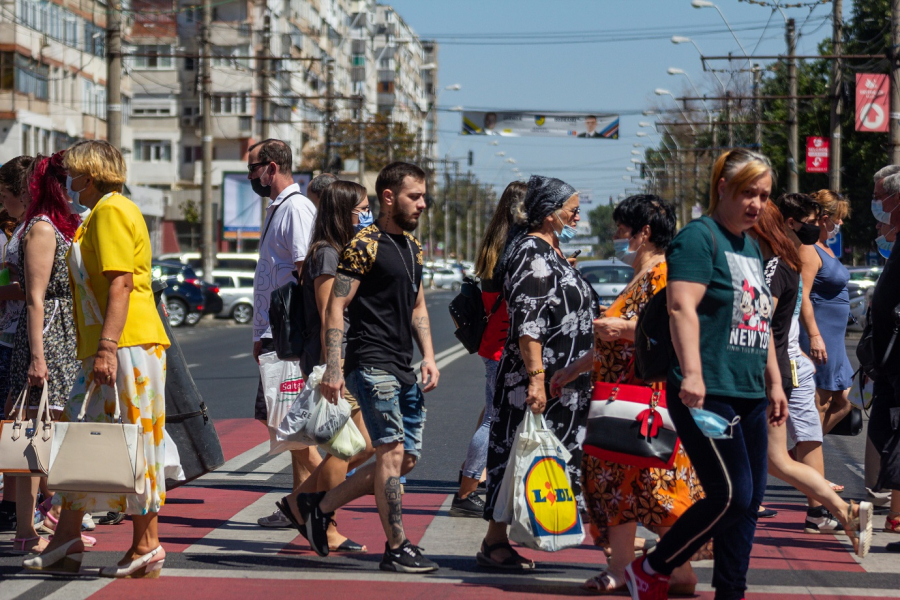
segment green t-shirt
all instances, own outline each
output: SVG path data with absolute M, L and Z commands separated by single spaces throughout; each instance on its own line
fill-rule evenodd
M 668 281 L 688 281 L 707 285 L 707 290 L 698 307 L 700 330 L 700 345 L 704 383 L 708 394 L 755 399 L 766 396 L 764 374 L 770 335 L 770 321 L 772 314 L 772 297 L 765 280 L 761 252 L 756 241 L 747 235 L 735 236 L 710 218 L 705 216 L 686 225 L 675 237 L 667 252 Z M 671 374 L 679 383 L 684 377 L 676 363 Z M 715 245 L 711 233 L 715 234 Z

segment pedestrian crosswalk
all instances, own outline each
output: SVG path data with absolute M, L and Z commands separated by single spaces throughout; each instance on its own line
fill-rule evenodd
M 363 497 L 335 513 L 341 533 L 369 547 L 367 554 L 316 556 L 295 530 L 260 528 L 256 520 L 274 511 L 274 502 L 288 492 L 282 484 L 290 478 L 288 455 L 269 456 L 267 431 L 256 422 L 248 419 L 217 422 L 227 462 L 217 471 L 170 492 L 160 518 L 160 538 L 167 551 L 166 566 L 158 582 L 97 579 L 97 568 L 117 560 L 132 542 L 130 524 L 97 527 L 98 546 L 85 556 L 84 577 L 69 580 L 24 573 L 17 566 L 22 558 L 2 555 L 10 546 L 7 535 L 0 538 L 0 599 L 33 598 L 97 599 L 147 596 L 181 598 L 189 588 L 192 600 L 276 596 L 292 595 L 334 597 L 363 593 L 365 598 L 427 597 L 431 600 L 454 597 L 496 598 L 498 594 L 514 594 L 518 598 L 578 595 L 579 585 L 605 565 L 604 553 L 587 540 L 581 547 L 550 554 L 523 550 L 539 567 L 529 575 L 485 572 L 476 568 L 474 558 L 485 532 L 485 521 L 448 516 L 453 494 L 415 491 L 404 495 L 404 522 L 408 538 L 442 566 L 434 575 L 411 575 L 380 572 L 377 567 L 385 542 L 373 496 Z M 876 534 L 872 555 L 861 561 L 854 557 L 845 536 L 802 534 L 804 507 L 787 504 L 769 504 L 780 511 L 778 517 L 760 523 L 751 559 L 748 598 L 805 598 L 809 597 L 900 598 L 900 585 L 895 556 L 881 552 L 889 534 Z M 699 597 L 712 599 L 711 561 L 693 563 L 700 579 Z M 283 587 L 289 581 L 303 581 L 302 588 Z M 409 489 L 416 489 L 414 477 L 410 477 Z

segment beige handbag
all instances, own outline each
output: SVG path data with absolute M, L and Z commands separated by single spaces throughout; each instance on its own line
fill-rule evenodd
M 48 386 L 45 381 L 42 393 L 37 416 L 31 419 L 27 419 L 28 398 L 30 387 L 27 382 L 13 407 L 11 415 L 12 419 L 0 422 L 0 471 L 10 475 L 20 474 L 46 476 L 50 462 L 51 446 L 54 425 L 51 421 L 48 399 Z
M 112 423 L 84 422 L 87 408 L 94 393 L 99 390 L 99 385 L 92 384 L 88 389 L 76 422 L 56 422 L 50 456 L 48 486 L 51 490 L 122 494 L 143 494 L 145 486 L 146 466 L 144 453 L 143 430 L 140 424 L 127 424 L 122 422 L 118 394 L 115 386 L 116 402 Z

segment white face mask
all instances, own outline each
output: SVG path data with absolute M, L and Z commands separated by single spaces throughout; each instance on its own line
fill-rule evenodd
M 834 239 L 839 234 L 840 230 L 840 225 L 838 224 L 834 224 L 833 229 L 827 232 L 827 240 L 830 241 Z
M 884 211 L 883 206 L 883 201 L 875 198 L 872 199 L 871 206 L 871 211 L 876 220 L 885 224 L 890 224 L 890 220 L 892 211 Z
M 75 214 L 79 214 L 91 209 L 79 203 L 80 194 L 86 187 L 79 191 L 75 191 L 72 187 L 73 181 L 73 177 L 69 174 L 66 179 L 66 191 L 71 200 L 70 210 Z

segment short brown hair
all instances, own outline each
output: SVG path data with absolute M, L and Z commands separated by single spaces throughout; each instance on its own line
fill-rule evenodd
M 834 191 L 827 189 L 823 189 L 809 194 L 822 208 L 823 216 L 828 216 L 833 219 L 840 220 L 848 218 L 850 214 L 850 205 L 846 198 Z
M 23 155 L 9 160 L 0 167 L 0 185 L 3 185 L 12 195 L 17 197 L 22 195 L 27 189 L 25 183 L 27 173 L 35 161 L 34 157 Z
M 402 188 L 404 180 L 408 175 L 417 181 L 425 181 L 426 175 L 424 171 L 416 165 L 409 163 L 397 161 L 390 164 L 385 167 L 380 171 L 376 181 L 376 194 L 380 203 L 383 199 L 383 192 L 389 188 L 395 196 Z
M 292 153 L 290 147 L 284 141 L 271 138 L 253 145 L 249 148 L 249 152 L 260 146 L 259 157 L 259 161 L 267 163 L 274 162 L 281 173 L 290 175 L 292 172 Z
M 121 192 L 126 179 L 126 165 L 121 153 L 116 147 L 104 140 L 87 140 L 75 144 L 65 151 L 63 158 L 63 165 L 72 176 L 79 175 L 86 175 L 94 179 L 94 186 L 100 193 Z

